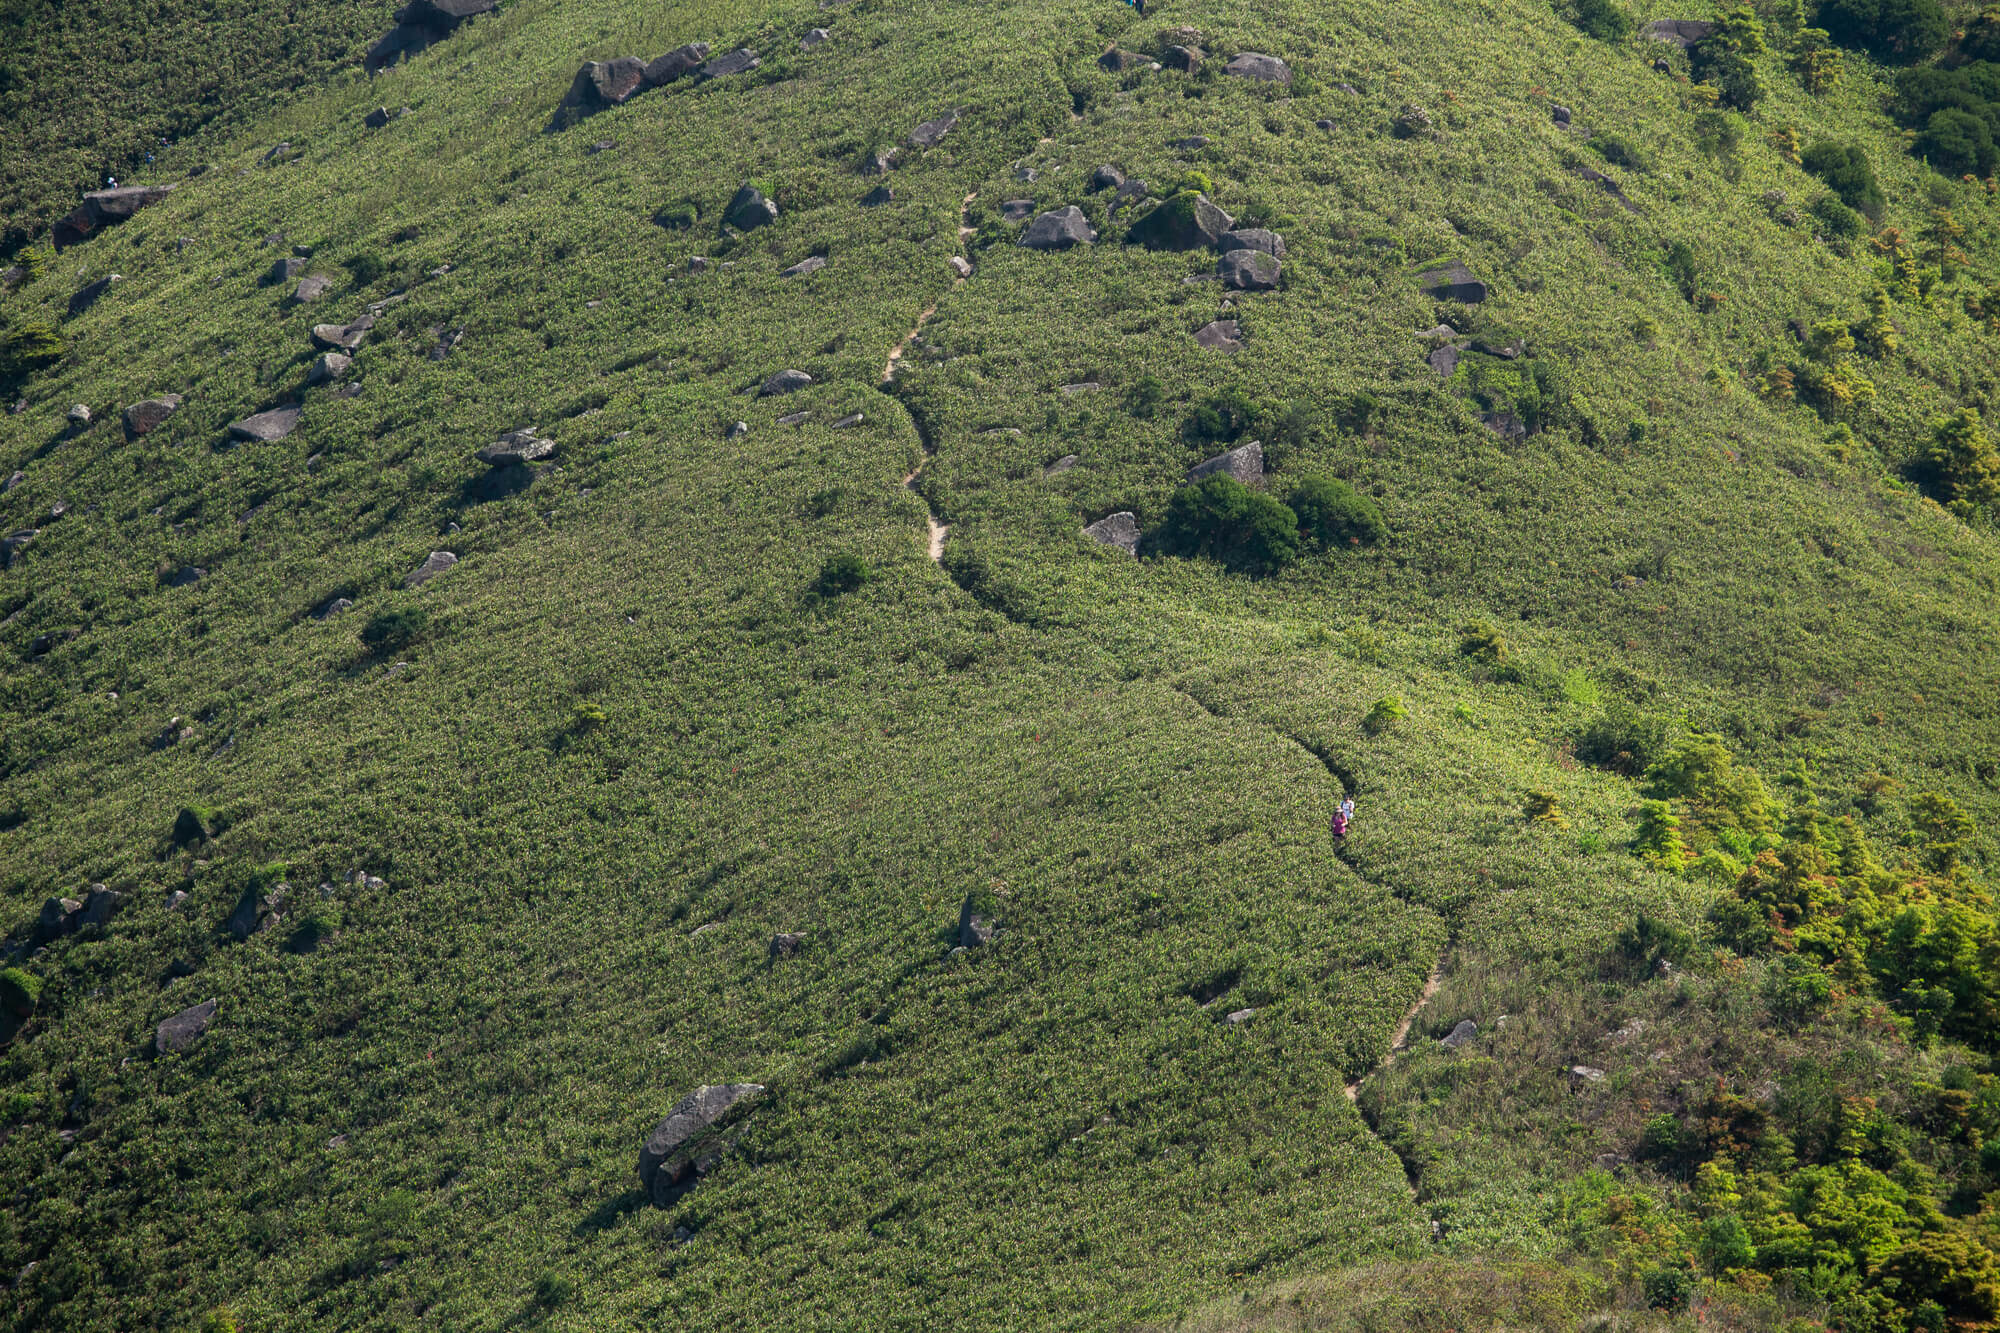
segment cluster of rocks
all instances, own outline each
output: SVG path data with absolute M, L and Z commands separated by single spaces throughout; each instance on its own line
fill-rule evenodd
M 59 897 L 49 897 L 42 906 L 31 935 L 31 944 L 38 947 L 80 931 L 86 927 L 105 927 L 125 896 L 99 883 L 91 886 L 82 900 Z
M 495 442 L 479 449 L 476 455 L 479 461 L 488 465 L 489 471 L 471 482 L 467 490 L 473 499 L 483 501 L 497 499 L 526 490 L 552 465 L 545 463 L 556 451 L 556 442 L 537 435 L 537 427 L 530 426 L 502 434 Z
M 1211 247 L 1220 253 L 1216 276 L 1231 290 L 1254 291 L 1275 289 L 1279 284 L 1286 247 L 1280 234 L 1263 228 L 1237 228 L 1234 219 L 1203 194 L 1186 192 L 1160 203 L 1139 218 L 1128 231 L 1126 239 L 1157 250 L 1188 251 Z M 1114 168 L 1100 166 L 1092 181 L 1121 179 Z
M 224 931 L 238 942 L 246 941 L 251 937 L 274 928 L 283 921 L 289 890 L 288 883 L 275 884 L 268 895 L 260 895 L 255 885 L 247 887 L 223 924 Z
M 498 9 L 498 0 L 411 0 L 395 13 L 396 26 L 370 49 L 364 60 L 364 67 L 372 73 L 420 52 L 448 36 L 461 24 L 473 17 Z
M 130 186 L 86 193 L 78 207 L 53 227 L 52 244 L 57 251 L 80 242 L 104 227 L 123 222 L 142 208 L 160 202 L 175 188 L 172 184 L 157 186 Z
M 651 1130 L 640 1151 L 637 1167 L 642 1189 L 656 1206 L 668 1206 L 711 1173 L 736 1146 L 744 1112 L 737 1110 L 766 1091 L 762 1084 L 703 1085 L 683 1099 Z
M 1252 440 L 1199 463 L 1188 470 L 1184 479 L 1191 484 L 1213 475 L 1226 475 L 1247 486 L 1262 487 L 1266 482 L 1265 452 L 1260 441 Z M 1101 544 L 1136 555 L 1142 539 L 1142 534 L 1135 512 L 1119 510 L 1084 527 L 1083 535 Z
M 558 131 L 594 114 L 619 106 L 643 92 L 682 80 L 705 81 L 745 74 L 762 66 L 760 54 L 745 47 L 711 57 L 709 45 L 695 41 L 647 62 L 630 56 L 586 63 L 580 68 L 551 121 L 550 129 Z M 810 50 L 831 36 L 820 28 L 809 34 L 801 48 Z

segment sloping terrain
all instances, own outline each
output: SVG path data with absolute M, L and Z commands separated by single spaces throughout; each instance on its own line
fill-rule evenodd
M 1976 1025 L 1995 977 L 1983 838 L 1945 825 L 1995 813 L 1995 543 L 1983 500 L 1938 481 L 1935 420 L 1993 408 L 1992 192 L 1905 152 L 1877 65 L 1816 96 L 1771 51 L 1755 120 L 1721 124 L 1678 45 L 1594 38 L 1533 0 L 1458 8 L 980 0 L 952 5 L 518 0 L 374 79 L 345 78 L 210 139 L 167 197 L 57 255 L 38 248 L 0 302 L 0 337 L 40 331 L 0 429 L 8 567 L 0 576 L 0 856 L 17 984 L 0 1137 L 0 1310 L 14 1329 L 188 1328 L 225 1306 L 245 1328 L 1286 1326 L 1419 1274 L 1455 1273 L 1533 1326 L 1657 1300 L 1680 1274 L 1741 1316 L 1902 1329 L 1926 1300 L 1970 1327 L 1993 1280 L 1980 1129 L 1998 1102 Z M 1869 1169 L 1900 1182 L 1903 1212 L 1849 1258 L 1802 1202 L 1819 1264 L 1682 1250 L 1713 1217 L 1775 1218 L 1691 1181 L 1824 1168 L 1805 1136 L 1666 1144 L 1655 1114 L 1708 1124 L 1696 1084 L 1750 1100 L 1805 1059 L 1830 1067 L 1822 1100 L 1880 1099 Z M 1257 437 L 1274 497 L 1336 477 L 1375 502 L 1387 529 L 1254 577 L 1164 549 L 1189 468 Z M 1143 247 L 1099 166 L 1283 234 L 1276 289 L 1225 290 L 1213 250 Z M 1811 875 L 1884 904 L 1839 937 L 1807 908 L 1759 945 L 1726 913 L 1755 867 L 1805 844 L 1846 849 Z M 648 1131 L 699 1085 L 760 1084 L 694 1187 L 656 1203 L 633 1170 Z M 557 128 L 579 66 L 692 43 L 760 53 L 750 72 L 678 79 Z M 1865 236 L 1823 236 L 1795 141 L 1863 144 L 1885 201 Z M 1887 977 L 1883 922 L 1908 905 L 1965 905 L 1963 949 Z M 1954 280 L 1898 277 L 1943 208 L 1962 231 Z M 1770 789 L 1686 782 L 1690 735 L 1767 774 Z M 1816 1010 L 1764 998 L 1791 958 L 1819 958 L 1838 993 Z M 1097 241 L 1051 252 L 1017 244 L 1035 216 L 1076 205 Z M 1476 305 L 1426 295 L 1420 275 L 1455 259 L 1491 288 Z M 124 895 L 105 921 L 40 923 L 97 884 Z M 493 468 L 475 454 L 532 425 L 551 455 Z M 1081 531 L 1128 510 L 1149 538 L 1138 559 Z M 776 220 L 740 233 L 723 219 L 746 182 L 777 204 Z M 1886 309 L 1896 338 L 1832 352 L 1817 326 L 1868 327 Z M 213 999 L 207 1030 L 163 1052 L 156 1025 Z M 1935 1298 L 1895 1256 L 1948 1238 Z M 1873 400 L 1809 407 L 1810 386 L 1866 373 Z M 1244 50 L 1284 59 L 1289 85 L 1222 72 Z M 230 427 L 297 403 L 297 427 L 268 441 Z M 167 393 L 183 401 L 142 436 L 120 414 Z M 316 347 L 372 312 L 345 368 Z M 1381 1063 L 1437 971 L 1405 1058 Z M 1199 71 L 1148 67 L 1177 44 L 1207 53 Z M 1330 848 L 1327 816 L 1355 796 L 1354 834 Z M 1613 1040 L 1639 1017 L 1669 1045 Z M 1957 1111 L 1897 1098 L 1926 1081 Z M 1233 319 L 1240 351 L 1196 341 Z M 1471 1017 L 1478 1047 L 1436 1044 Z

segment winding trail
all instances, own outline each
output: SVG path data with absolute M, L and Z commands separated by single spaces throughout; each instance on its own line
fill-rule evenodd
M 1441 955 L 1429 976 L 1418 998 L 1393 1031 L 1390 1049 L 1375 1066 L 1345 1087 L 1346 1098 L 1351 1102 L 1357 1102 L 1360 1088 L 1367 1079 L 1385 1070 L 1407 1046 L 1410 1029 L 1440 988 L 1444 977 L 1444 955 Z
M 898 368 L 908 349 L 938 308 L 938 302 L 934 302 L 920 312 L 909 331 L 887 354 L 880 385 L 888 393 Z M 928 554 L 932 562 L 940 563 L 950 526 L 941 522 L 934 507 L 927 500 Z M 958 253 L 962 255 L 965 243 L 977 230 L 967 225 L 968 210 L 978 193 L 974 190 L 963 197 L 958 218 Z M 915 484 L 923 469 L 936 452 L 935 443 L 922 432 L 919 422 L 924 454 L 917 467 L 903 478 L 901 485 L 915 493 Z M 954 287 L 966 280 L 962 275 L 954 279 Z

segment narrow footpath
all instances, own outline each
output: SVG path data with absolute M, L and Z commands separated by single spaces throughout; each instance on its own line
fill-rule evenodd
M 896 372 L 908 349 L 937 310 L 937 302 L 933 303 L 920 312 L 911 328 L 887 354 L 880 385 L 886 393 L 893 383 Z M 928 555 L 933 562 L 941 562 L 949 528 L 927 501 Z M 975 191 L 964 195 L 959 212 L 957 257 L 962 257 L 966 242 L 976 231 L 967 224 L 968 209 L 977 196 Z M 925 452 L 917 467 L 902 479 L 902 485 L 916 493 L 915 484 L 924 467 L 935 453 L 935 443 L 918 428 Z M 966 280 L 962 274 L 954 280 L 954 287 Z

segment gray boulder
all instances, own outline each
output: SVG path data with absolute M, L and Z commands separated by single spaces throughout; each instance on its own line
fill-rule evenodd
M 644 67 L 644 79 L 647 87 L 661 86 L 697 71 L 710 55 L 708 44 L 696 42 L 684 45 L 657 58 Z
M 1416 275 L 1419 289 L 1433 298 L 1453 300 L 1468 304 L 1482 303 L 1490 293 L 1487 285 L 1475 277 L 1461 261 L 1454 261 Z
M 260 413 L 231 424 L 228 429 L 231 437 L 237 440 L 255 442 L 273 442 L 284 439 L 298 427 L 303 408 L 297 404 L 289 404 Z
M 865 412 L 855 412 L 842 417 L 832 423 L 832 429 L 840 430 L 853 428 L 862 425 L 866 421 Z
M 1217 473 L 1223 473 L 1247 485 L 1261 484 L 1264 474 L 1264 451 L 1260 442 L 1252 441 L 1196 465 L 1187 474 L 1187 481 L 1193 482 Z
M 800 953 L 804 948 L 807 938 L 806 934 L 801 932 L 775 934 L 770 941 L 768 954 L 771 959 L 790 958 Z
M 303 272 L 307 266 L 308 260 L 302 257 L 292 256 L 276 260 L 263 276 L 262 285 L 275 286 L 289 281 Z
M 79 403 L 71 406 L 66 415 L 67 422 L 73 428 L 80 429 L 88 427 L 93 419 L 91 411 L 87 405 Z
M 94 926 L 102 928 L 108 925 L 124 896 L 100 884 L 92 886 L 84 901 L 79 921 L 80 926 Z
M 812 414 L 808 409 L 780 416 L 776 420 L 776 424 L 786 426 L 794 426 L 802 424 L 811 418 Z
M 306 381 L 308 385 L 319 385 L 332 382 L 345 375 L 352 365 L 352 358 L 336 351 L 320 354 L 309 369 Z
M 935 147 L 956 127 L 961 114 L 955 109 L 942 116 L 918 125 L 909 136 L 909 141 L 913 146 L 923 149 Z
M 863 159 L 861 170 L 863 175 L 886 175 L 893 168 L 895 161 L 895 150 L 891 148 L 870 151 Z
M 1204 195 L 1184 193 L 1163 202 L 1138 219 L 1128 233 L 1128 238 L 1155 250 L 1187 251 L 1217 245 L 1223 235 L 1233 229 L 1233 219 Z
M 1214 350 L 1219 350 L 1232 353 L 1241 350 L 1244 344 L 1239 322 L 1235 320 L 1215 320 L 1205 325 L 1194 334 L 1198 346 Z
M 807 276 L 826 267 L 827 262 L 825 258 L 820 256 L 811 256 L 801 262 L 781 271 L 779 276 L 790 279 Z
M 320 350 L 350 353 L 356 350 L 374 324 L 376 318 L 371 314 L 364 314 L 348 325 L 321 324 L 314 326 L 310 333 L 311 342 Z
M 960 279 L 967 279 L 973 274 L 973 267 L 969 260 L 960 255 L 952 255 L 947 262 L 954 274 Z
M 1670 43 L 1686 49 L 1711 36 L 1717 31 L 1718 24 L 1711 21 L 1684 19 L 1656 19 L 1646 23 L 1639 29 L 1640 36 L 1649 40 Z
M 620 105 L 647 87 L 645 63 L 631 57 L 620 57 L 609 61 L 590 61 L 582 65 L 557 109 L 552 126 L 560 129 L 583 118 Z
M 763 397 L 780 395 L 795 392 L 812 384 L 814 378 L 805 372 L 795 369 L 788 369 L 770 376 L 760 387 L 758 396 Z
M 1141 54 L 1114 48 L 1104 52 L 1099 59 L 1099 65 L 1110 72 L 1120 72 L 1149 63 L 1147 57 Z
M 638 1158 L 638 1172 L 642 1187 L 656 1205 L 665 1206 L 708 1175 L 732 1146 L 719 1131 L 731 1121 L 734 1109 L 765 1091 L 761 1084 L 702 1085 L 676 1105 L 648 1136 Z
M 1011 224 L 1025 222 L 1033 215 L 1035 204 L 1032 199 L 1003 200 L 1000 205 L 1002 220 Z
M 219 1002 L 213 998 L 205 1002 L 188 1008 L 161 1022 L 156 1029 L 155 1048 L 159 1054 L 181 1053 L 187 1050 L 207 1031 L 219 1009 Z
M 372 73 L 403 58 L 417 53 L 446 37 L 468 18 L 496 10 L 499 0 L 412 0 L 396 12 L 397 25 L 371 48 L 364 60 L 364 68 Z
M 746 48 L 735 50 L 713 58 L 703 65 L 699 72 L 699 78 L 706 80 L 735 76 L 757 69 L 762 62 L 756 53 Z
M 1161 55 L 1161 63 L 1167 68 L 1192 74 L 1199 70 L 1203 59 L 1203 54 L 1199 49 L 1185 45 L 1176 44 L 1167 46 Z
M 1239 1025 L 1245 1022 L 1257 1012 L 1257 1008 L 1249 1007 L 1230 1012 L 1226 1016 L 1224 1021 L 1231 1025 Z
M 1240 249 L 1224 253 L 1218 265 L 1218 273 L 1227 289 L 1248 291 L 1273 290 L 1278 286 L 1281 274 L 1281 264 L 1274 256 L 1259 250 Z
M 344 597 L 335 597 L 322 605 L 313 612 L 313 617 L 318 620 L 325 620 L 344 613 L 352 608 L 354 604 L 351 598 Z
M 363 121 L 364 127 L 372 130 L 387 127 L 393 116 L 385 106 L 379 106 L 366 114 Z
M 540 461 L 552 455 L 556 448 L 555 442 L 538 436 L 534 426 L 510 432 L 503 435 L 494 443 L 479 450 L 477 454 L 479 461 L 495 467 L 516 466 Z
M 460 560 L 456 554 L 448 551 L 432 551 L 425 560 L 405 577 L 404 584 L 405 588 L 415 588 L 453 567 Z
M 50 896 L 44 903 L 39 913 L 32 937 L 34 943 L 43 944 L 73 932 L 80 922 L 83 904 L 76 900 Z
M 1218 248 L 1225 253 L 1238 250 L 1251 250 L 1263 252 L 1281 260 L 1286 257 L 1287 251 L 1283 239 L 1278 233 L 1262 228 L 1228 230 L 1217 240 Z
M 132 438 L 139 438 L 149 434 L 163 424 L 184 401 L 183 396 L 176 394 L 169 394 L 128 406 L 123 413 L 123 423 L 126 431 Z
M 10 568 L 20 552 L 32 543 L 39 535 L 39 529 L 22 529 L 0 538 L 0 569 Z
M 1573 1087 L 1580 1087 L 1603 1082 L 1606 1077 L 1604 1070 L 1588 1066 L 1579 1065 L 1569 1067 L 1564 1071 Z
M 1119 511 L 1086 526 L 1083 530 L 1084 535 L 1102 544 L 1136 555 L 1141 535 L 1136 515 L 1130 511 Z
M 58 251 L 80 242 L 104 227 L 125 221 L 142 208 L 158 203 L 172 191 L 175 186 L 170 185 L 122 187 L 85 194 L 77 208 L 55 225 L 52 231 L 52 245 Z
M 1097 234 L 1089 225 L 1080 209 L 1072 205 L 1041 214 L 1023 233 L 1020 243 L 1023 247 L 1042 251 L 1065 250 L 1078 245 L 1087 245 L 1095 241 Z
M 309 303 L 315 301 L 325 294 L 333 286 L 333 279 L 323 275 L 312 275 L 304 278 L 299 282 L 293 293 L 293 300 L 299 303 Z
M 724 211 L 723 220 L 740 231 L 748 231 L 775 221 L 781 213 L 778 206 L 753 185 L 744 183 L 732 197 Z
M 1468 1019 L 1457 1023 L 1450 1033 L 1439 1040 L 1439 1045 L 1449 1050 L 1456 1050 L 1476 1040 L 1478 1029 L 1476 1022 Z
M 1427 362 L 1431 368 L 1443 378 L 1451 378 L 1462 356 L 1462 349 L 1453 343 L 1431 350 L 1427 358 Z
M 1093 192 L 1105 189 L 1116 189 L 1126 183 L 1126 176 L 1113 165 L 1103 164 L 1095 168 L 1089 179 L 1089 187 Z
M 1481 423 L 1495 434 L 1505 439 L 1514 440 L 1524 439 L 1529 434 L 1527 424 L 1512 412 L 1487 412 L 1480 414 Z
M 1290 84 L 1293 75 L 1286 63 L 1277 57 L 1251 52 L 1242 52 L 1232 57 L 1224 66 L 1224 74 L 1258 81 Z
M 830 40 L 832 35 L 829 30 L 822 28 L 812 28 L 800 40 L 800 49 L 807 51 L 813 50 Z

